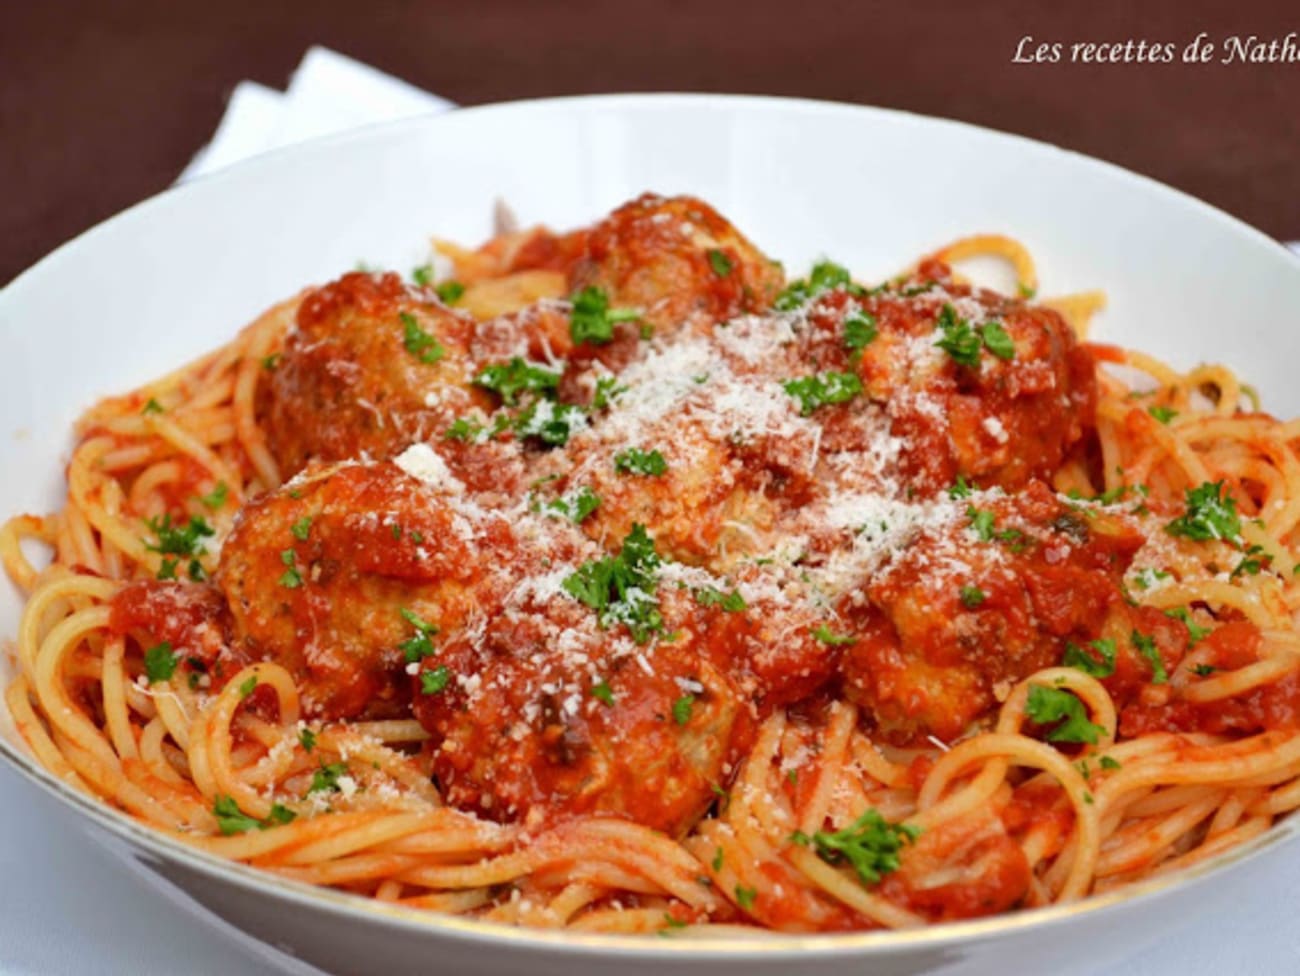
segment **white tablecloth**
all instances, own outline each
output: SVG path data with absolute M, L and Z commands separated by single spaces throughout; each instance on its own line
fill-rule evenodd
M 165 973 L 211 976 L 312 973 L 316 971 L 248 938 L 182 900 L 173 899 L 117 861 L 86 836 L 72 815 L 0 764 L 0 972 L 10 976 L 81 974 L 108 976 Z M 311 49 L 285 94 L 245 81 L 234 89 L 228 111 L 211 144 L 200 152 L 181 178 L 189 179 L 267 149 L 359 125 L 450 108 L 451 103 L 324 49 Z M 1293 846 L 1270 865 L 1264 881 L 1226 911 L 1209 918 L 1189 918 L 1181 929 L 1158 934 L 1157 942 L 1125 962 L 1128 976 L 1214 976 L 1300 972 L 1300 850 Z M 1058 971 L 1059 976 L 1101 976 L 1083 957 L 1074 968 Z M 958 966 L 946 976 L 974 976 L 975 970 Z

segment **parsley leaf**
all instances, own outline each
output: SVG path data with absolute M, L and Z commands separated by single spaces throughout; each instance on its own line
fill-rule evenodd
M 627 391 L 628 387 L 619 385 L 616 377 L 610 376 L 602 376 L 596 380 L 593 398 L 591 406 L 594 411 L 606 408 L 619 396 Z
M 560 375 L 532 364 L 519 357 L 514 357 L 508 363 L 490 365 L 483 368 L 473 379 L 474 384 L 498 393 L 507 406 L 517 406 L 520 392 L 531 392 L 546 396 L 553 395 L 558 388 Z
M 416 635 L 399 643 L 398 647 L 403 651 L 406 664 L 415 663 L 435 653 L 430 637 L 440 632 L 438 627 L 424 620 L 413 612 L 406 608 L 401 608 L 399 612 L 403 618 L 416 630 Z
M 598 613 L 601 628 L 623 623 L 637 643 L 645 643 L 651 635 L 663 631 L 663 621 L 657 598 L 657 570 L 661 561 L 654 549 L 654 543 L 643 525 L 635 522 L 617 556 L 608 556 L 585 563 L 563 581 L 562 587 L 565 592 Z
M 341 762 L 320 765 L 315 771 L 307 795 L 318 792 L 335 792 L 340 790 L 339 779 L 347 773 L 347 765 Z
M 567 443 L 573 429 L 579 428 L 586 422 L 585 413 L 577 404 L 555 403 L 549 400 L 538 400 L 516 419 L 513 425 L 520 437 L 535 437 L 550 446 L 561 446 Z M 500 432 L 502 428 L 491 431 L 493 435 Z
M 449 305 L 453 304 L 461 298 L 465 291 L 465 286 L 460 282 L 453 280 L 448 280 L 435 285 L 435 291 L 441 301 Z
M 991 320 L 981 325 L 980 332 L 985 347 L 994 355 L 1003 360 L 1012 360 L 1015 355 L 1015 348 L 1014 343 L 1001 324 L 995 320 Z
M 545 513 L 571 519 L 575 524 L 579 524 L 592 514 L 601 505 L 601 499 L 589 487 L 584 485 L 578 491 L 559 499 L 555 499 L 542 506 Z
M 847 315 L 843 321 L 845 347 L 852 351 L 860 351 L 872 342 L 878 335 L 877 321 L 874 316 L 864 311 L 856 311 Z
M 985 602 L 987 595 L 979 587 L 967 585 L 961 587 L 959 594 L 960 602 L 968 609 L 974 609 L 980 606 Z
M 1159 422 L 1163 424 L 1167 424 L 1178 415 L 1179 412 L 1167 406 L 1153 406 L 1148 408 L 1148 413 Z
M 977 509 L 973 506 L 969 506 L 966 513 L 970 521 L 970 527 L 980 540 L 987 542 L 994 538 L 994 531 L 995 517 L 993 511 Z
M 741 909 L 748 911 L 753 908 L 757 895 L 757 889 L 742 886 L 738 884 L 735 887 L 735 895 L 737 903 Z
M 672 715 L 676 724 L 681 725 L 685 725 L 689 723 L 692 713 L 693 706 L 695 701 L 695 695 L 687 693 L 680 697 L 673 703 L 672 710 Z
M 165 514 L 160 518 L 156 517 L 146 520 L 146 525 L 157 537 L 157 544 L 145 544 L 148 550 L 156 553 L 185 556 L 195 556 L 204 549 L 200 539 L 214 535 L 214 530 L 202 517 L 194 516 L 173 525 L 171 514 Z
M 1204 664 L 1199 664 L 1194 666 L 1193 671 L 1198 677 L 1207 677 L 1215 672 L 1219 669 L 1215 666 Z
M 225 795 L 218 795 L 215 800 L 213 810 L 220 832 L 227 836 L 261 828 L 261 823 L 256 819 L 243 814 L 232 797 Z
M 572 309 L 570 324 L 570 334 L 575 343 L 587 342 L 601 344 L 610 342 L 613 338 L 613 326 L 619 322 L 640 319 L 640 312 L 632 309 L 610 309 L 608 296 L 603 289 L 595 286 L 588 286 L 571 297 Z
M 1234 540 L 1240 537 L 1241 526 L 1234 497 L 1224 493 L 1224 481 L 1206 483 L 1185 492 L 1186 513 L 1165 526 L 1166 532 L 1171 535 L 1199 541 L 1218 540 Z
M 697 602 L 702 606 L 706 607 L 718 605 L 726 612 L 744 612 L 747 608 L 746 602 L 738 589 L 725 593 L 715 587 L 703 587 L 695 591 Z
M 411 277 L 418 286 L 427 287 L 433 284 L 433 280 L 434 270 L 432 264 L 426 264 L 412 268 Z
M 612 707 L 615 702 L 615 698 L 611 688 L 604 680 L 590 687 L 590 694 L 595 698 L 607 706 Z
M 1135 630 L 1131 632 L 1131 640 L 1139 654 L 1148 662 L 1152 671 L 1151 684 L 1163 684 L 1168 682 L 1168 675 L 1162 659 L 1159 653 L 1154 639 L 1150 636 Z
M 810 843 L 820 858 L 830 864 L 849 863 L 865 886 L 875 886 L 882 880 L 883 876 L 897 870 L 901 865 L 899 855 L 904 846 L 914 842 L 921 830 L 911 825 L 889 822 L 874 809 L 869 809 L 848 826 L 837 832 L 819 830 L 810 838 L 800 833 L 793 834 L 791 840 L 806 846 Z
M 246 680 L 239 685 L 238 690 L 241 699 L 246 699 L 256 688 L 258 684 L 258 676 L 255 674 L 249 676 Z
M 833 633 L 828 625 L 824 623 L 819 625 L 811 631 L 813 637 L 817 640 L 832 646 L 837 646 L 851 644 L 857 640 L 856 636 L 848 635 L 837 635 Z
M 666 473 L 668 467 L 663 455 L 656 449 L 649 452 L 635 446 L 615 454 L 614 465 L 617 473 L 659 477 Z
M 975 367 L 979 363 L 981 344 L 980 336 L 972 329 L 968 320 L 959 317 L 951 304 L 944 303 L 935 326 L 944 334 L 934 344 L 946 352 L 956 363 L 969 367 Z
M 151 397 L 142 408 L 141 413 L 145 415 L 161 414 L 166 412 L 157 399 Z
M 1271 562 L 1271 555 L 1260 555 L 1265 552 L 1262 546 L 1255 544 L 1246 548 L 1241 559 L 1231 572 L 1229 578 L 1234 579 L 1242 575 L 1258 575 L 1267 564 Z
M 403 344 L 407 351 L 418 358 L 420 362 L 427 364 L 436 363 L 445 356 L 445 350 L 436 337 L 423 329 L 413 314 L 403 311 L 398 314 L 404 330 Z
M 1211 632 L 1210 628 L 1201 627 L 1194 621 L 1188 608 L 1184 607 L 1165 609 L 1165 615 L 1178 620 L 1184 623 L 1188 630 L 1188 649 L 1194 647 L 1197 643 Z
M 963 475 L 958 475 L 956 482 L 947 489 L 947 493 L 950 498 L 957 500 L 969 498 L 974 487 L 967 481 Z
M 295 560 L 296 555 L 294 549 L 288 548 L 281 552 L 281 561 L 287 568 L 278 581 L 279 585 L 292 589 L 300 587 L 303 582 L 301 574 L 296 567 Z
M 782 383 L 782 387 L 790 396 L 799 401 L 801 415 L 808 416 L 823 405 L 844 403 L 851 400 L 862 392 L 862 384 L 860 379 L 855 373 L 828 371 L 823 373 L 789 380 Z
M 206 507 L 211 510 L 218 510 L 224 506 L 228 497 L 229 487 L 223 480 L 216 484 L 211 492 L 205 495 L 199 497 L 199 501 Z
M 864 289 L 852 281 L 847 269 L 831 261 L 823 259 L 814 264 L 807 279 L 798 279 L 790 283 L 777 297 L 774 302 L 774 308 L 780 311 L 787 311 L 797 308 L 810 302 L 826 292 L 842 287 L 851 295 L 856 297 L 864 294 Z
M 710 249 L 707 253 L 709 262 L 715 274 L 721 277 L 727 277 L 733 269 L 733 263 L 727 254 L 723 251 L 719 249 Z
M 306 541 L 309 535 L 313 519 L 309 516 L 304 516 L 292 525 L 290 530 L 293 537 L 301 541 Z
M 451 671 L 446 665 L 438 665 L 432 670 L 424 671 L 420 674 L 421 688 L 421 694 L 430 695 L 439 693 L 446 689 L 451 679 Z
M 1108 755 L 1103 755 L 1099 761 L 1100 767 L 1105 770 L 1117 770 L 1122 768 L 1121 763 Z
M 1093 677 L 1102 679 L 1113 675 L 1116 665 L 1116 646 L 1113 639 L 1098 639 L 1090 642 L 1088 646 L 1097 652 L 1097 658 L 1072 642 L 1067 642 L 1063 662 L 1064 666 L 1076 668 Z
M 173 652 L 172 643 L 165 641 L 146 650 L 144 654 L 145 671 L 150 685 L 169 680 L 173 675 L 178 662 L 180 655 Z
M 316 733 L 309 728 L 303 727 L 299 733 L 299 740 L 305 752 L 310 754 L 314 749 L 317 739 Z
M 1091 722 L 1088 718 L 1086 709 L 1080 699 L 1067 689 L 1030 684 L 1025 714 L 1034 722 L 1041 725 L 1058 724 L 1046 734 L 1048 741 L 1096 744 L 1099 735 L 1105 731 L 1101 726 Z

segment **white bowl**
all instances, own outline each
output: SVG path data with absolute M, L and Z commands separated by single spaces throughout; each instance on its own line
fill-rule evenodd
M 1180 365 L 1222 360 L 1258 386 L 1274 414 L 1300 414 L 1300 390 L 1292 379 L 1300 342 L 1289 327 L 1300 304 L 1300 264 L 1268 238 L 1203 203 L 1114 167 L 1037 143 L 963 125 L 874 109 L 770 98 L 667 95 L 563 99 L 492 106 L 380 127 L 279 152 L 153 198 L 62 246 L 0 293 L 0 472 L 0 517 L 60 505 L 70 424 L 95 399 L 139 384 L 230 338 L 261 310 L 307 283 L 328 280 L 360 261 L 405 270 L 426 259 L 429 234 L 470 242 L 487 236 L 493 201 L 504 198 L 524 221 L 567 227 L 593 218 L 645 189 L 698 194 L 713 203 L 769 253 L 796 269 L 820 254 L 831 255 L 866 279 L 882 278 L 938 244 L 974 231 L 1006 231 L 1032 246 L 1047 293 L 1102 287 L 1111 299 L 1095 337 L 1136 346 Z M 246 931 L 324 967 L 345 972 L 594 973 L 616 966 L 622 973 L 932 973 L 959 960 L 1038 970 L 1085 951 L 1098 965 L 1149 939 L 1168 924 L 1240 892 L 1269 849 L 1300 867 L 1300 850 L 1279 848 L 1300 833 L 1300 818 L 1288 819 L 1251 843 L 1180 875 L 1074 905 L 902 933 L 707 941 L 566 935 L 511 929 L 393 907 L 289 882 L 192 851 L 69 789 L 37 766 L 0 713 L 0 753 L 34 784 L 80 811 L 101 837 Z M 0 636 L 14 634 L 21 605 L 16 589 L 0 583 Z M 0 799 L 6 805 L 30 801 L 23 792 Z

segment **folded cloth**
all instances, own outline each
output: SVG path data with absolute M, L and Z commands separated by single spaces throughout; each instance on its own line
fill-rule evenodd
M 370 124 L 454 109 L 454 103 L 324 47 L 309 48 L 284 93 L 250 81 L 242 81 L 234 88 L 212 141 L 198 152 L 177 180 L 183 183 L 273 148 Z

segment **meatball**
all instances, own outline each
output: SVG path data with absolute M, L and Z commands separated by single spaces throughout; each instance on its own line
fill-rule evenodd
M 443 305 L 432 291 L 407 286 L 394 274 L 351 273 L 306 295 L 264 394 L 260 410 L 271 451 L 286 476 L 298 471 L 310 460 L 336 461 L 365 456 L 375 459 L 390 458 L 410 445 L 439 435 L 470 408 L 490 406 L 490 398 L 472 383 L 474 368 L 469 356 L 474 320 Z
M 954 282 L 947 266 L 931 260 L 910 278 L 870 292 L 849 284 L 817 295 L 805 309 L 803 327 L 780 366 L 791 376 L 826 372 L 854 374 L 866 399 L 881 406 L 889 420 L 889 434 L 900 442 L 899 475 L 914 492 L 930 495 L 952 484 L 959 476 L 981 486 L 1016 490 L 1034 479 L 1049 479 L 1094 424 L 1096 390 L 1095 363 L 1056 311 Z M 875 439 L 875 431 L 860 427 L 849 404 L 824 407 L 817 414 L 828 430 L 822 445 L 830 452 L 860 450 Z
M 691 325 L 707 328 L 740 314 L 767 310 L 784 282 L 779 266 L 763 254 L 711 206 L 696 198 L 685 196 L 667 198 L 647 193 L 614 211 L 589 231 L 583 256 L 571 266 L 570 283 L 575 293 L 590 286 L 602 289 L 612 306 L 639 309 L 642 322 L 652 327 L 656 336 L 668 337 Z
M 545 557 L 523 545 L 507 514 L 484 508 L 465 493 L 459 482 L 444 473 L 428 485 L 392 462 L 312 468 L 287 485 L 246 505 L 223 548 L 216 579 L 230 607 L 235 651 L 248 658 L 275 660 L 296 676 L 306 714 L 331 719 L 401 714 L 408 707 L 403 644 L 426 634 L 424 628 L 454 629 L 473 613 L 487 612 L 509 584 L 497 570 L 506 562 L 518 565 Z
M 1042 668 L 1059 664 L 1070 642 L 1083 646 L 1105 632 L 1130 634 L 1130 613 L 1119 581 L 1143 539 L 1127 517 L 1100 509 L 1073 510 L 1038 482 L 1019 494 L 977 493 L 966 499 L 936 503 L 928 525 L 861 589 L 847 593 L 840 607 L 856 640 L 844 648 L 843 675 L 846 695 L 867 709 L 885 736 L 904 744 L 931 734 L 950 741 L 992 709 L 1013 683 Z

